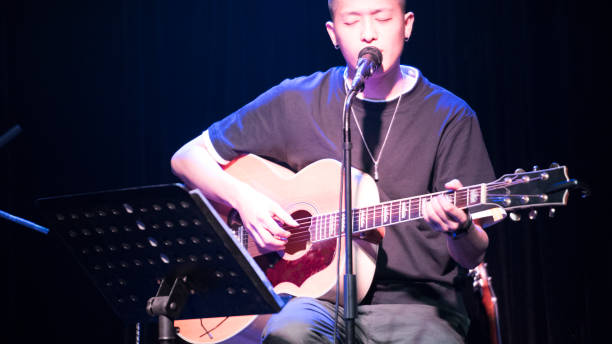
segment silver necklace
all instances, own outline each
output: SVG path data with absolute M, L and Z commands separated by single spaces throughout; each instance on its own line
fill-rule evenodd
M 372 152 L 369 148 L 366 141 L 363 133 L 361 129 L 353 108 L 351 106 L 351 112 L 356 124 L 365 148 L 374 164 L 374 178 L 376 182 L 379 180 L 378 165 L 380 161 L 382 154 L 392 127 L 394 120 L 401 102 L 402 94 L 400 94 L 399 98 L 390 123 L 382 145 L 377 158 L 375 159 Z M 348 88 L 347 81 L 348 70 L 345 68 L 344 75 L 344 83 L 345 91 L 348 92 Z M 405 78 L 402 72 L 402 80 Z
M 388 129 L 382 144 L 381 148 L 378 153 L 378 157 L 375 159 L 372 152 L 369 148 L 367 144 L 363 133 L 361 129 L 354 111 L 351 107 L 352 114 L 365 147 L 370 157 L 374 164 L 374 178 L 376 182 L 379 180 L 378 166 L 385 146 L 388 138 L 396 115 L 401 101 L 402 95 L 400 94 Z

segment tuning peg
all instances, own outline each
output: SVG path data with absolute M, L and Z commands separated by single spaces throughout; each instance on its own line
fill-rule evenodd
M 510 219 L 515 222 L 517 222 L 521 220 L 521 215 L 517 213 L 511 212 L 509 215 Z
M 538 215 L 538 211 L 534 209 L 530 211 L 528 216 L 530 220 L 534 220 L 537 216 Z
M 538 165 L 534 165 L 533 167 L 533 171 L 538 171 L 539 170 L 539 166 Z
M 556 209 L 554 208 L 550 208 L 548 214 L 549 217 L 551 218 L 555 217 L 556 213 Z
M 517 168 L 514 172 L 516 174 L 524 173 L 525 171 L 525 170 L 521 168 Z
M 551 162 L 550 168 L 558 168 L 560 166 L 559 163 L 555 162 L 553 162 L 552 164 Z

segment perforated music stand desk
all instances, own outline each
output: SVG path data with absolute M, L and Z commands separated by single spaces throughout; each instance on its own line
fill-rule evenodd
M 276 313 L 285 303 L 274 291 L 264 273 L 234 237 L 231 230 L 207 200 L 197 191 L 188 191 L 182 184 L 171 184 L 41 199 L 37 201 L 44 222 L 65 244 L 121 319 L 127 322 L 144 322 L 153 319 L 147 313 L 147 302 L 151 297 L 172 291 L 189 296 L 181 312 L 172 318 L 181 319 Z

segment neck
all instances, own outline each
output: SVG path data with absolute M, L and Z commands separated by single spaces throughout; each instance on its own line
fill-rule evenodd
M 372 99 L 387 100 L 395 98 L 402 94 L 404 89 L 404 77 L 399 64 L 393 68 L 383 73 L 375 73 L 370 78 L 365 81 L 365 86 L 364 90 L 361 94 L 364 98 Z M 349 83 L 351 83 L 356 71 L 349 68 L 348 75 Z

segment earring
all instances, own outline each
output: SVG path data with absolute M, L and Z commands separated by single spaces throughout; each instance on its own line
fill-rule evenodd
M 337 51 L 339 49 L 339 45 L 334 45 L 334 47 Z
M 405 38 L 405 42 L 408 42 L 409 40 L 409 38 Z

